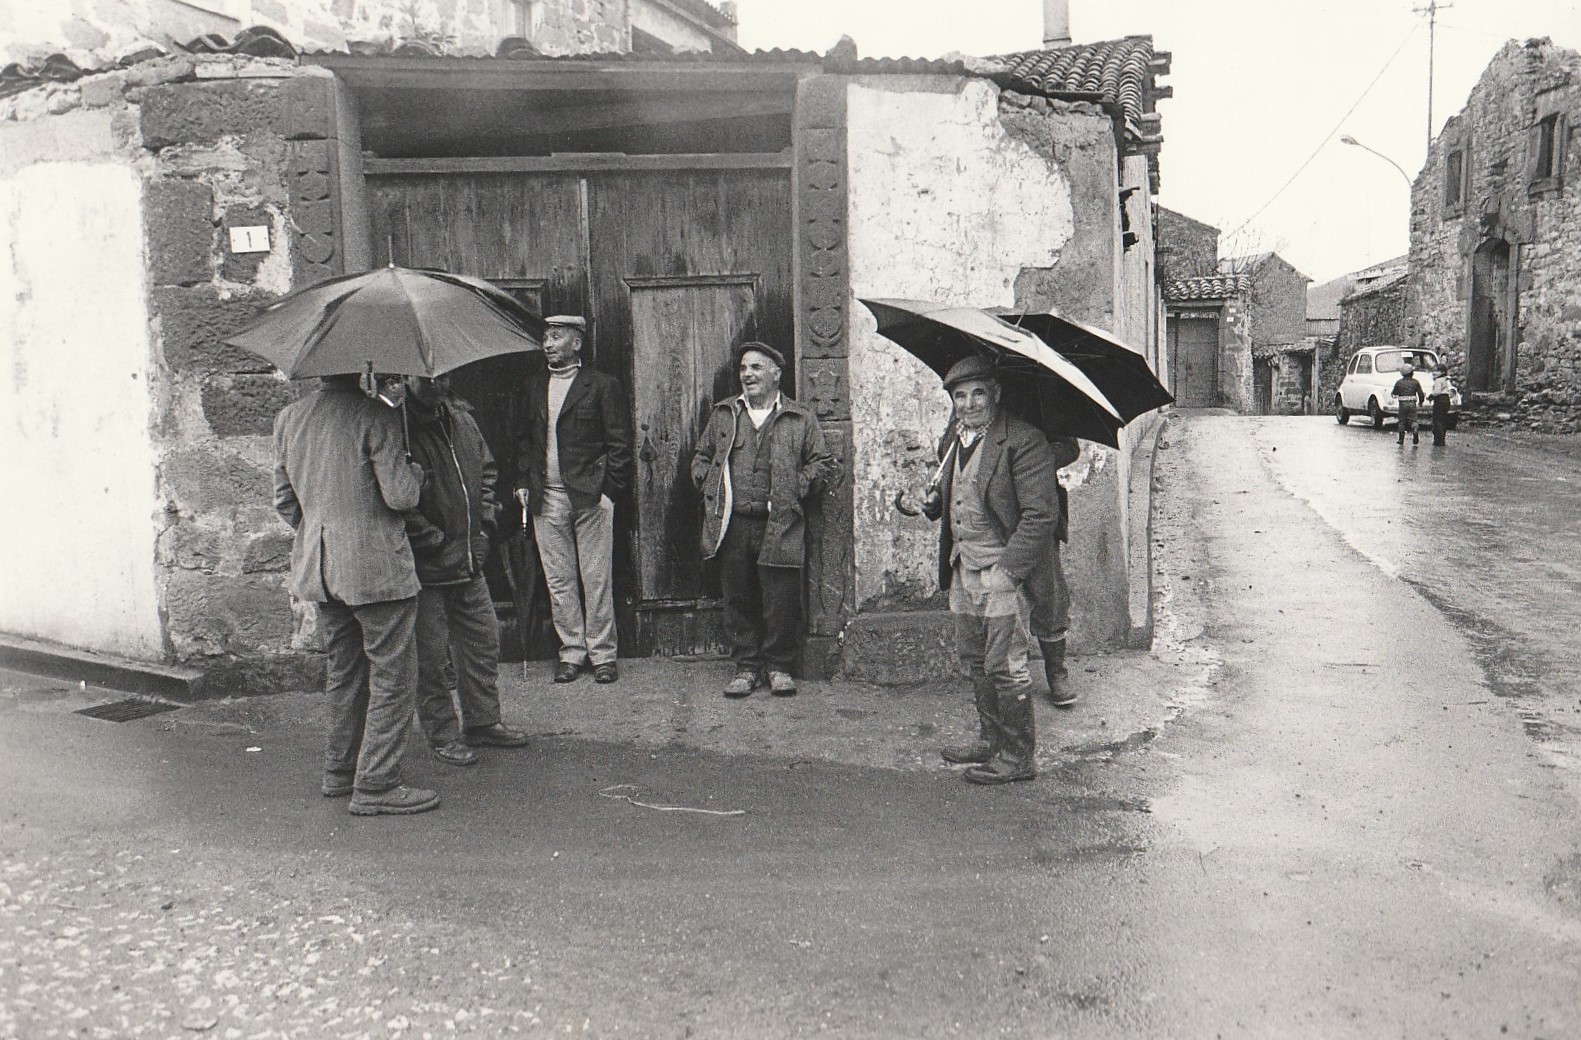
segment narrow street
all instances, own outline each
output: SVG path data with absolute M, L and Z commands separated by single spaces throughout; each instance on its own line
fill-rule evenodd
M 1576 490 L 1562 456 L 1518 441 L 1465 433 L 1440 453 L 1325 419 L 1253 419 L 1206 413 L 1174 416 L 1159 455 L 1154 525 L 1160 632 L 1154 651 L 1075 661 L 1083 702 L 1070 716 L 1041 710 L 1041 779 L 996 791 L 964 785 L 932 753 L 965 719 L 965 697 L 949 685 L 900 691 L 813 683 L 793 702 L 720 700 L 710 664 L 635 662 L 617 687 L 553 691 L 512 671 L 506 714 L 539 736 L 526 752 L 490 754 L 476 770 L 448 770 L 413 752 L 411 777 L 441 786 L 447 803 L 430 816 L 360 821 L 317 793 L 318 701 L 309 693 L 201 704 L 117 726 L 71 713 L 94 694 L 7 674 L 0 689 L 0 1037 L 405 1037 L 543 1035 L 670 1037 L 1571 1037 L 1581 1032 L 1581 868 L 1575 751 Z

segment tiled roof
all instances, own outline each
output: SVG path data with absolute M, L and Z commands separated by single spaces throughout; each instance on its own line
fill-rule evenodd
M 1246 273 L 1201 276 L 1181 279 L 1173 279 L 1165 283 L 1164 290 L 1165 299 L 1172 302 L 1227 299 L 1251 291 L 1251 278 Z
M 997 58 L 1008 67 L 1002 81 L 1013 89 L 1030 89 L 1039 93 L 1092 93 L 1120 106 L 1130 132 L 1145 139 L 1157 136 L 1157 117 L 1152 113 L 1155 98 L 1169 96 L 1168 88 L 1158 89 L 1153 80 L 1169 71 L 1169 52 L 1154 52 L 1151 36 L 1139 35 L 1116 40 L 1047 50 L 1036 50 L 1004 55 Z

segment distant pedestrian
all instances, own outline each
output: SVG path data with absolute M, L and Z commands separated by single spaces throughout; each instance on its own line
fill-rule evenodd
M 1406 432 L 1410 432 L 1413 445 L 1420 443 L 1416 425 L 1418 409 L 1424 398 L 1424 392 L 1420 384 L 1414 377 L 1414 367 L 1407 361 L 1400 368 L 1400 377 L 1392 387 L 1391 394 L 1397 404 L 1398 424 L 1398 443 L 1403 445 Z
M 715 403 L 692 462 L 692 479 L 703 493 L 704 511 L 701 545 L 703 559 L 719 558 L 726 627 L 736 673 L 723 690 L 725 697 L 744 698 L 766 681 L 773 695 L 792 697 L 798 690 L 791 674 L 802 645 L 802 606 L 806 535 L 805 502 L 840 482 L 841 468 L 826 449 L 818 421 L 810 410 L 782 394 L 779 386 L 786 359 L 777 349 L 758 341 L 742 344 L 735 354 L 742 393 Z
M 939 482 L 930 488 L 922 509 L 932 519 L 941 520 L 939 566 L 940 585 L 948 591 L 959 661 L 972 686 L 978 718 L 978 739 L 973 743 L 942 748 L 941 755 L 950 764 L 968 764 L 964 779 L 983 785 L 1034 779 L 1036 734 L 1026 630 L 1021 617 L 1023 598 L 1033 595 L 1028 585 L 1049 581 L 1047 566 L 1056 551 L 1059 509 L 1055 455 L 1042 431 L 1007 413 L 1000 405 L 1001 387 L 991 359 L 973 356 L 952 367 L 943 380 L 954 406 L 959 431 L 942 453 Z M 1038 598 L 1051 599 L 1053 590 L 1038 589 Z
M 498 686 L 499 628 L 484 570 L 500 507 L 496 497 L 497 468 L 468 405 L 450 393 L 448 375 L 434 378 L 409 378 L 410 450 L 426 475 L 417 509 L 407 514 L 406 522 L 420 584 L 416 625 L 418 663 L 417 698 L 419 724 L 435 757 L 454 766 L 471 765 L 478 760 L 473 746 L 520 747 L 529 742 L 526 734 L 502 724 Z M 453 674 L 460 711 L 459 725 L 448 679 Z
M 1441 363 L 1436 367 L 1430 394 L 1432 403 L 1431 420 L 1431 428 L 1434 446 L 1444 446 L 1446 442 L 1451 399 L 1455 389 L 1450 379 L 1447 365 Z
M 519 447 L 517 495 L 531 521 L 549 593 L 552 618 L 560 644 L 554 682 L 570 683 L 589 668 L 598 684 L 618 681 L 617 643 L 612 576 L 615 500 L 622 497 L 630 481 L 631 438 L 625 392 L 614 377 L 586 366 L 581 356 L 587 322 L 580 316 L 560 315 L 548 317 L 543 348 L 548 367 L 528 376 L 525 395 L 526 421 Z
M 289 589 L 300 600 L 316 603 L 328 637 L 326 692 L 328 722 L 322 791 L 328 798 L 350 795 L 349 812 L 359 815 L 420 813 L 435 808 L 441 800 L 435 791 L 403 786 L 400 769 L 413 711 L 416 668 L 415 627 L 419 584 L 401 514 L 418 506 L 424 471 L 404 453 L 400 412 L 360 391 L 356 376 L 332 376 L 319 389 L 285 406 L 274 421 L 274 506 L 294 530 Z

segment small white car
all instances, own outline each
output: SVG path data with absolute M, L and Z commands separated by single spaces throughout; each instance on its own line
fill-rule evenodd
M 1387 345 L 1359 348 L 1350 361 L 1334 401 L 1336 420 L 1341 424 L 1347 424 L 1352 414 L 1364 414 L 1370 417 L 1374 428 L 1382 429 L 1386 418 L 1397 418 L 1398 408 L 1390 392 L 1400 376 L 1402 366 L 1408 362 L 1414 367 L 1413 378 L 1423 389 L 1424 403 L 1419 413 L 1419 424 L 1426 426 L 1430 418 L 1431 400 L 1429 396 L 1434 378 L 1433 371 L 1440 361 L 1438 355 L 1430 350 Z M 1451 394 L 1448 427 L 1453 430 L 1457 426 L 1462 399 L 1458 389 Z

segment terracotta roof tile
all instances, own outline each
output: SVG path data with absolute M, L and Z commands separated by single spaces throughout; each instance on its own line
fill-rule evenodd
M 1146 122 L 1143 117 L 1152 112 L 1153 78 L 1168 70 L 1168 53 L 1154 53 L 1151 36 L 1139 35 L 1115 40 L 1056 49 L 1020 52 L 997 57 L 1009 67 L 1003 78 L 1010 87 L 1050 93 L 1082 93 L 1095 94 L 1120 106 L 1133 133 L 1142 133 Z
M 1170 280 L 1164 286 L 1165 299 L 1172 302 L 1227 299 L 1251 291 L 1251 277 L 1243 273 L 1210 275 Z

